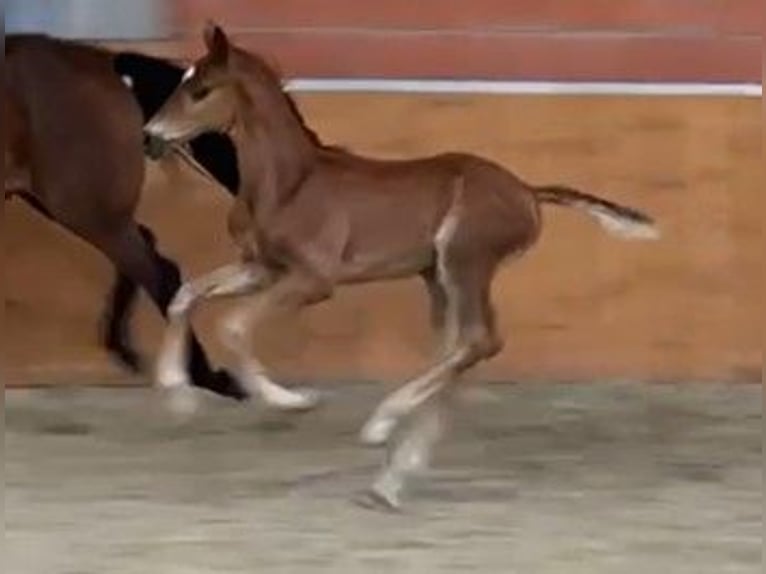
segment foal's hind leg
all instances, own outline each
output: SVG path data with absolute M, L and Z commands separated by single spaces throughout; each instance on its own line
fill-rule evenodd
M 445 431 L 449 406 L 447 397 L 435 397 L 419 409 L 412 417 L 401 434 L 394 438 L 394 442 L 386 455 L 386 461 L 370 489 L 357 498 L 358 503 L 366 507 L 381 507 L 393 510 L 400 507 L 400 496 L 408 478 L 427 470 L 434 447 Z
M 454 355 L 457 349 L 457 302 L 450 299 L 447 282 L 445 280 L 441 264 L 425 270 L 421 275 L 424 281 L 429 298 L 431 322 L 434 332 L 441 341 L 441 357 L 448 358 Z M 363 441 L 372 444 L 378 444 L 384 442 L 392 431 L 399 416 L 393 412 L 395 408 L 386 413 L 388 409 L 385 404 L 380 406 L 362 431 Z M 419 393 L 418 389 L 426 388 L 442 376 L 448 376 L 452 369 L 451 362 L 445 359 L 436 365 L 424 375 L 404 386 L 398 393 L 400 398 L 404 393 Z
M 496 353 L 500 348 L 494 327 L 494 320 L 489 301 L 489 287 L 496 265 L 496 261 L 452 250 L 447 246 L 438 253 L 438 283 L 441 289 L 437 291 L 434 285 L 428 283 L 433 306 L 439 306 L 442 292 L 446 304 L 443 315 L 444 347 L 442 358 L 422 375 L 411 381 L 387 397 L 377 408 L 364 427 L 361 434 L 363 442 L 370 444 L 382 444 L 389 438 L 399 420 L 409 414 L 448 384 L 458 374 L 468 369 L 475 363 Z
M 447 420 L 449 397 L 435 396 L 417 409 L 403 431 L 393 439 L 393 443 L 388 450 L 385 463 L 371 488 L 356 499 L 358 503 L 366 507 L 382 507 L 386 509 L 396 509 L 399 505 L 400 494 L 408 477 L 424 471 L 429 466 L 431 454 L 434 446 L 444 432 Z M 441 340 L 442 353 L 446 355 L 457 346 L 457 315 L 454 304 L 451 308 L 447 290 L 440 280 L 438 267 L 434 266 L 421 273 L 429 298 L 432 329 Z
M 442 273 L 447 297 L 447 322 L 455 320 L 456 329 L 453 341 L 447 328 L 447 352 L 445 358 L 420 377 L 396 391 L 382 402 L 363 430 L 362 435 L 366 442 L 378 444 L 388 439 L 399 421 L 411 415 L 410 421 L 391 445 L 385 464 L 367 496 L 367 500 L 389 507 L 398 507 L 400 494 L 408 478 L 426 468 L 434 447 L 443 433 L 452 395 L 449 388 L 461 374 L 482 360 L 488 359 L 500 350 L 501 345 L 495 331 L 494 316 L 489 299 L 489 289 L 494 267 L 494 263 L 477 261 L 463 266 L 450 267 L 446 258 Z

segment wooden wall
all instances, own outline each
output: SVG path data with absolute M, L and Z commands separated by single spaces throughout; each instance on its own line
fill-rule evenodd
M 565 182 L 647 210 L 658 219 L 665 235 L 659 243 L 630 243 L 607 236 L 587 217 L 551 207 L 546 210 L 546 229 L 537 248 L 501 273 L 494 292 L 508 344 L 506 351 L 475 376 L 500 380 L 586 380 L 624 377 L 657 380 L 758 380 L 762 358 L 761 322 L 764 290 L 761 240 L 764 180 L 761 135 L 761 103 L 756 99 L 702 98 L 439 96 L 304 94 L 298 99 L 310 122 L 327 139 L 367 153 L 390 157 L 406 157 L 447 149 L 462 149 L 484 154 L 509 166 L 534 182 Z M 108 267 L 100 257 L 15 203 L 8 206 L 5 221 L 6 288 L 5 355 L 14 382 L 125 381 L 124 374 L 111 366 L 95 344 L 95 327 L 109 277 Z M 399 379 L 420 368 L 431 352 L 424 297 L 415 281 L 342 289 L 336 300 L 295 319 L 286 318 L 270 324 L 259 337 L 258 347 L 280 375 L 314 378 Z M 228 201 L 224 194 L 183 171 L 152 166 L 141 212 L 157 231 L 163 246 L 193 276 L 233 257 L 223 226 Z M 155 312 L 142 305 L 138 340 L 149 355 L 156 344 L 159 324 Z M 218 358 L 213 323 L 224 305 L 217 305 L 202 315 L 197 325 Z
M 606 236 L 584 216 L 551 208 L 546 211 L 546 230 L 536 250 L 503 271 L 494 290 L 508 344 L 506 351 L 475 376 L 501 380 L 585 380 L 626 377 L 659 380 L 760 380 L 762 358 L 763 268 L 761 253 L 763 196 L 762 113 L 758 99 L 696 98 L 466 96 L 302 94 L 298 99 L 311 124 L 327 139 L 370 154 L 401 158 L 451 148 L 481 153 L 512 167 L 531 181 L 566 182 L 648 210 L 659 220 L 665 236 L 659 243 L 625 243 Z M 762 18 L 758 0 L 389 0 L 382 2 L 350 0 L 176 0 L 177 35 L 165 41 L 130 46 L 147 52 L 186 59 L 201 52 L 201 23 L 210 16 L 225 25 L 236 41 L 277 61 L 286 76 L 541 80 L 758 82 L 761 75 Z M 2 320 L 3 358 L 14 384 L 128 381 L 95 344 L 96 325 L 111 274 L 105 261 L 77 241 L 14 202 L 5 208 L 3 227 L 5 314 Z M 391 379 L 409 375 L 427 360 L 431 349 L 424 297 L 415 281 L 344 289 L 334 301 L 297 318 L 276 321 L 258 337 L 257 346 L 280 375 L 317 379 L 339 378 Z M 188 276 L 203 272 L 233 257 L 223 224 L 228 202 L 224 195 L 183 170 L 152 165 L 140 215 L 158 232 L 163 248 L 181 262 Z M 136 338 L 150 356 L 161 325 L 155 312 L 142 302 Z M 222 304 L 202 313 L 197 327 L 219 360 L 213 326 Z

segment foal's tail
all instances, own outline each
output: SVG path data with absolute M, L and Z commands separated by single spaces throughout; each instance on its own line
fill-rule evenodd
M 630 239 L 646 240 L 659 238 L 660 234 L 654 222 L 651 218 L 637 210 L 608 201 L 604 199 L 563 186 L 544 186 L 532 188 L 539 202 L 576 208 L 584 210 L 596 219 L 610 233 Z

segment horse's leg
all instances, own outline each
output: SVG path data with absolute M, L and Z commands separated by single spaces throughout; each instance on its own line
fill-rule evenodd
M 131 344 L 128 323 L 131 309 L 137 295 L 137 285 L 131 279 L 117 271 L 115 281 L 110 294 L 108 306 L 101 319 L 102 341 L 107 350 L 116 356 L 121 363 L 133 372 L 140 372 L 140 357 Z M 15 192 L 29 206 L 51 222 L 58 223 L 56 219 L 36 196 L 24 190 Z M 154 249 L 155 241 L 154 237 L 149 229 L 141 226 L 141 233 Z
M 117 270 L 114 282 L 108 298 L 108 302 L 101 319 L 102 341 L 107 350 L 117 357 L 120 362 L 134 372 L 140 372 L 144 370 L 140 357 L 133 344 L 130 329 L 130 318 L 137 299 L 138 286 L 131 278 Z M 156 251 L 156 238 L 148 227 L 140 225 L 139 228 L 141 235 L 152 251 Z
M 117 354 L 129 361 L 135 356 L 135 364 L 139 362 L 127 334 L 131 307 L 135 300 L 137 286 L 142 286 L 165 317 L 169 303 L 181 283 L 179 268 L 175 263 L 158 252 L 153 235 L 147 228 L 138 225 L 132 221 L 100 226 L 103 231 L 97 231 L 92 224 L 84 224 L 82 219 L 52 213 L 36 196 L 30 193 L 18 194 L 31 206 L 50 220 L 61 225 L 102 252 L 114 264 L 117 274 L 111 297 L 111 304 L 102 321 L 105 343 Z M 191 349 L 189 367 L 194 385 L 240 401 L 249 396 L 226 371 L 212 371 L 204 351 L 194 335 L 190 333 L 189 340 Z M 124 217 L 109 216 L 113 222 L 125 221 Z
M 141 359 L 133 344 L 130 332 L 129 320 L 137 298 L 138 285 L 127 276 L 116 271 L 113 285 L 107 298 L 107 303 L 100 321 L 100 336 L 103 345 L 118 361 L 131 371 L 138 373 L 144 371 Z
M 110 294 L 108 306 L 101 319 L 102 341 L 107 350 L 116 356 L 123 365 L 133 372 L 141 372 L 140 358 L 130 341 L 129 324 L 130 312 L 135 301 L 138 287 L 131 279 L 117 271 L 115 281 Z M 13 193 L 24 200 L 27 205 L 53 223 L 58 223 L 54 217 L 37 197 L 25 190 Z M 154 237 L 149 229 L 141 226 L 141 232 L 145 239 L 154 247 L 155 243 Z
M 255 263 L 238 263 L 221 267 L 205 275 L 183 284 L 178 290 L 168 308 L 168 323 L 157 359 L 156 378 L 159 385 L 172 393 L 173 405 L 177 410 L 190 411 L 196 406 L 191 392 L 191 382 L 187 371 L 188 357 L 188 337 L 191 315 L 201 300 L 211 298 L 244 295 L 265 287 L 270 278 L 270 274 L 266 269 Z
M 316 406 L 319 396 L 313 391 L 288 389 L 276 383 L 267 375 L 265 367 L 249 352 L 253 329 L 271 314 L 279 310 L 299 309 L 304 306 L 325 300 L 330 297 L 331 288 L 323 282 L 305 274 L 288 274 L 277 281 L 265 290 L 256 294 L 253 299 L 244 303 L 223 319 L 221 326 L 221 338 L 224 344 L 236 357 L 238 365 L 237 374 L 250 393 L 259 394 L 268 405 L 285 410 L 304 410 Z
M 180 270 L 174 262 L 163 256 L 145 241 L 137 225 L 133 222 L 92 237 L 84 237 L 103 252 L 114 264 L 120 273 L 145 289 L 162 314 L 166 316 L 169 304 L 180 285 Z M 245 399 L 247 395 L 230 375 L 222 371 L 212 371 L 204 351 L 194 335 L 189 333 L 189 343 L 191 348 L 189 366 L 194 385 L 234 399 Z

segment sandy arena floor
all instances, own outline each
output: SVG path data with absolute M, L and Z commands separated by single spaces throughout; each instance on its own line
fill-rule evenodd
M 465 402 L 429 476 L 410 491 L 403 515 L 370 512 L 349 502 L 376 471 L 382 453 L 358 445 L 355 437 L 365 418 L 386 389 L 378 385 L 330 386 L 323 408 L 295 419 L 208 398 L 196 420 L 182 424 L 169 420 L 154 394 L 145 390 L 87 390 L 11 391 L 5 394 L 5 574 L 155 574 L 352 573 L 665 574 L 756 574 L 762 571 L 761 387 L 611 385 L 581 386 L 498 386 Z

